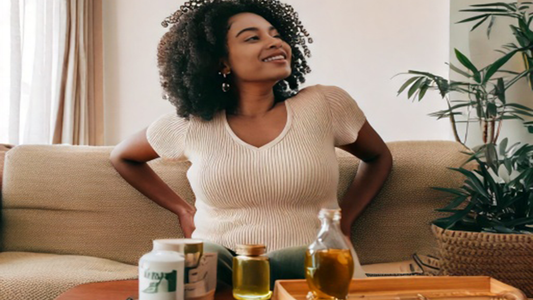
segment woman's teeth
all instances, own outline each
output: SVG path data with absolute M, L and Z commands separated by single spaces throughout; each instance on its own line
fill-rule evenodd
M 281 55 L 279 55 L 277 56 L 271 57 L 263 60 L 264 62 L 268 62 L 270 61 L 283 59 L 285 58 Z

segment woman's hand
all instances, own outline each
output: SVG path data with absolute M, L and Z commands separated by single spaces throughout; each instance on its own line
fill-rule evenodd
M 194 220 L 194 216 L 196 212 L 196 208 L 192 206 L 188 205 L 188 206 L 183 208 L 179 210 L 177 214 L 179 219 L 179 222 L 185 238 L 191 238 L 191 236 L 196 227 L 195 228 Z

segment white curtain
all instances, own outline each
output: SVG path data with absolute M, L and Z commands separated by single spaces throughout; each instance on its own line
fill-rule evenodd
M 4 83 L 0 90 L 0 142 L 15 144 L 51 144 L 59 84 L 61 76 L 62 52 L 65 41 L 64 37 L 66 0 L 9 0 L 2 2 L 2 32 L 0 36 L 2 48 L 2 62 L 1 77 Z
M 98 145 L 103 143 L 103 119 L 101 51 L 101 0 L 0 0 L 0 143 L 21 144 L 42 144 L 63 143 L 83 145 Z

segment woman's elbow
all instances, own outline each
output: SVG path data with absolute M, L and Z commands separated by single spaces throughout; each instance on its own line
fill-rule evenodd
M 118 145 L 114 147 L 112 151 L 110 152 L 109 159 L 112 165 L 116 168 L 117 164 L 123 161 L 124 160 L 123 156 L 123 152 L 121 148 L 121 144 L 118 144 Z

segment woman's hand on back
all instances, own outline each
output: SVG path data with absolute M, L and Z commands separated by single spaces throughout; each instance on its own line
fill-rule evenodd
M 185 238 L 191 238 L 191 236 L 196 227 L 195 228 L 194 220 L 194 216 L 196 212 L 196 208 L 192 206 L 188 206 L 181 209 L 177 212 L 178 219 Z

